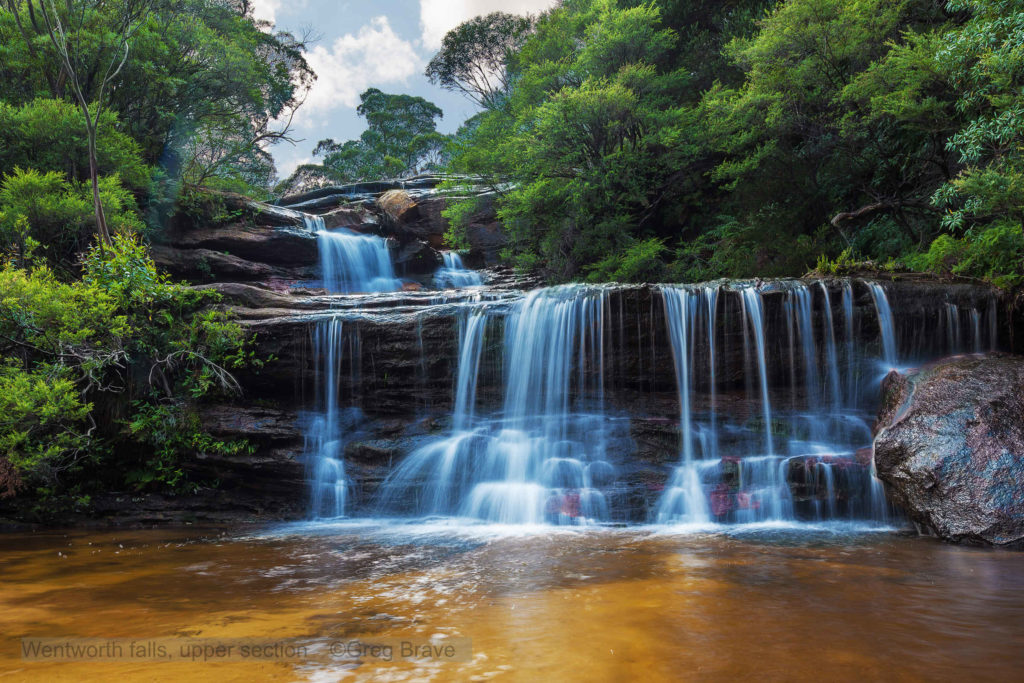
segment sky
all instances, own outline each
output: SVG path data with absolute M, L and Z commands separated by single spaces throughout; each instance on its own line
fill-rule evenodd
M 255 17 L 273 22 L 277 30 L 289 31 L 297 35 L 310 34 L 316 39 L 304 56 L 319 77 L 292 122 L 292 137 L 302 140 L 294 145 L 283 142 L 271 148 L 280 178 L 286 178 L 298 165 L 315 161 L 311 152 L 319 140 L 329 138 L 341 141 L 357 138 L 365 128 L 364 122 L 356 113 L 360 93 L 373 86 L 388 93 L 404 93 L 423 97 L 439 106 L 445 113 L 437 128 L 444 133 L 454 132 L 463 121 L 477 111 L 476 105 L 463 96 L 431 85 L 423 73 L 427 63 L 438 50 L 446 32 L 471 17 L 496 11 L 524 14 L 535 14 L 554 5 L 556 0 L 380 0 L 358 2 L 343 0 L 251 0 Z

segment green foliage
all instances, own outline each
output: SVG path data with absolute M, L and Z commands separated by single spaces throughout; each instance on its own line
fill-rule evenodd
M 1024 235 L 1020 224 L 998 222 L 959 239 L 949 235 L 941 235 L 933 241 L 927 252 L 906 258 L 908 265 L 919 270 L 926 270 L 940 274 L 973 277 L 987 280 L 1000 287 L 1016 287 L 1024 284 L 1024 273 L 1021 268 L 1024 261 Z
M 950 10 L 968 12 L 972 15 L 967 22 L 944 34 L 933 61 L 946 79 L 958 85 L 955 107 L 965 125 L 947 140 L 947 148 L 958 154 L 963 168 L 958 175 L 936 190 L 933 202 L 945 210 L 943 225 L 955 233 L 994 221 L 1024 222 L 1024 98 L 1021 87 L 1024 82 L 1024 9 L 1019 3 L 1002 0 L 957 0 L 949 4 Z M 979 235 L 971 244 L 989 243 Z
M 320 141 L 313 153 L 324 156 L 322 169 L 333 181 L 342 183 L 410 175 L 437 165 L 447 141 L 446 137 L 436 131 L 436 120 L 444 116 L 440 109 L 423 98 L 406 95 L 386 94 L 374 87 L 360 94 L 361 103 L 356 112 L 367 120 L 367 128 L 358 139 L 340 143 L 329 139 Z
M 588 279 L 595 282 L 613 281 L 624 282 L 658 282 L 663 280 L 666 274 L 666 266 L 662 257 L 667 249 L 660 238 L 652 238 L 647 240 L 640 241 L 628 247 L 621 255 L 613 254 L 589 267 Z
M 302 57 L 303 43 L 252 18 L 248 4 L 210 0 L 75 0 L 45 6 L 60 18 L 68 39 L 71 76 L 41 20 L 42 0 L 11 0 L 0 8 L 0 412 L 0 498 L 20 493 L 39 502 L 38 513 L 52 512 L 62 499 L 78 509 L 88 504 L 90 493 L 129 486 L 139 489 L 189 490 L 187 461 L 201 452 L 237 452 L 247 445 L 222 443 L 204 432 L 197 418 L 202 400 L 239 390 L 231 372 L 258 362 L 241 327 L 216 308 L 217 294 L 173 284 L 156 269 L 141 238 L 163 227 L 176 210 L 195 220 L 218 222 L 241 218 L 220 193 L 196 189 L 200 185 L 266 196 L 275 172 L 266 148 L 288 135 L 274 121 L 287 121 L 314 77 Z M 100 199 L 113 240 L 101 248 L 93 243 L 97 225 L 91 186 L 90 137 L 78 95 L 96 122 L 95 163 Z M 126 45 L 128 58 L 105 92 L 101 89 L 112 57 L 119 63 Z M 124 25 L 137 26 L 125 43 Z M 145 209 L 147 230 L 138 208 Z
M 858 266 L 859 261 L 854 258 L 852 248 L 846 248 L 834 259 L 830 259 L 824 254 L 819 256 L 814 272 L 823 275 L 841 275 L 849 272 Z
M 182 460 L 196 453 L 243 448 L 244 444 L 223 444 L 205 434 L 195 418 L 195 403 L 210 395 L 238 391 L 231 370 L 258 363 L 240 327 L 222 313 L 208 307 L 218 295 L 169 283 L 155 268 L 144 246 L 135 236 L 115 235 L 112 247 L 91 249 L 83 258 L 81 279 L 63 283 L 45 264 L 22 268 L 8 262 L 0 271 L 0 351 L 6 359 L 0 382 L 7 420 L 0 422 L 0 452 L 30 490 L 48 495 L 71 492 L 114 478 L 111 484 L 183 489 Z M 75 468 L 75 481 L 66 483 L 60 475 Z
M 197 483 L 188 481 L 181 457 L 182 453 L 199 453 L 229 455 L 252 452 L 252 447 L 245 441 L 222 442 L 203 431 L 198 414 L 185 404 L 151 404 L 143 402 L 134 402 L 132 418 L 126 424 L 127 432 L 149 455 L 138 462 L 126 473 L 125 481 L 139 490 L 157 485 L 184 492 L 193 491 Z
M 520 267 L 537 267 L 550 279 L 618 277 L 619 263 L 635 258 L 638 244 L 660 239 L 669 277 L 683 280 L 801 274 L 823 254 L 823 268 L 846 250 L 876 264 L 919 263 L 931 244 L 961 244 L 958 272 L 1009 283 L 1023 266 L 981 252 L 997 244 L 1013 253 L 1012 228 L 1024 222 L 1024 74 L 1024 10 L 1015 0 L 955 0 L 946 7 L 928 0 L 788 0 L 773 3 L 688 0 L 618 3 L 605 0 L 570 0 L 537 18 L 534 31 L 514 57 L 506 58 L 510 86 L 502 104 L 473 118 L 452 140 L 450 171 L 480 176 L 499 193 L 498 210 L 512 244 L 507 255 Z M 458 239 L 470 207 L 450 208 L 451 239 Z M 453 42 L 473 27 L 466 26 L 450 35 Z M 1001 226 L 982 240 L 981 232 Z
M 104 114 L 99 123 L 101 150 L 104 136 L 129 137 L 141 152 L 142 163 L 161 167 L 169 178 L 197 184 L 225 182 L 234 187 L 268 187 L 274 175 L 273 165 L 264 148 L 288 136 L 274 121 L 288 121 L 314 77 L 303 57 L 304 45 L 293 36 L 253 21 L 248 4 L 216 0 L 149 0 L 148 10 L 130 41 L 128 59 L 117 77 L 117 88 L 108 89 L 106 104 L 119 123 L 112 127 Z M 56 54 L 39 17 L 39 0 L 34 0 L 34 16 L 27 0 L 15 0 L 16 11 L 0 10 L 0 100 L 15 108 L 29 105 L 34 100 L 71 100 Z M 74 21 L 67 24 L 71 39 L 77 47 L 75 58 L 87 102 L 95 103 L 101 78 L 110 59 L 115 36 L 128 1 L 73 0 Z M 47 125 L 36 133 L 55 140 L 58 157 L 62 145 L 73 145 L 83 128 L 81 114 L 67 126 Z M 128 167 L 117 164 L 124 184 L 136 189 Z M 65 170 L 15 159 L 15 163 L 43 170 Z M 72 111 L 78 105 L 66 102 Z
M 498 108 L 509 94 L 511 83 L 508 66 L 532 29 L 532 22 L 529 18 L 500 12 L 495 12 L 473 18 L 463 23 L 445 35 L 441 49 L 427 65 L 425 74 L 431 82 L 451 91 L 460 92 L 482 107 L 489 109 Z
M 538 267 L 552 280 L 565 280 L 587 271 L 589 277 L 646 278 L 660 271 L 656 262 L 672 252 L 653 248 L 680 239 L 679 196 L 699 193 L 699 171 L 690 172 L 694 159 L 696 113 L 692 106 L 700 95 L 692 89 L 693 75 L 705 69 L 688 49 L 723 43 L 728 31 L 719 22 L 730 9 L 717 6 L 709 17 L 692 4 L 643 2 L 624 7 L 608 0 L 575 0 L 540 16 L 518 55 L 506 61 L 511 88 L 502 105 L 474 117 L 452 142 L 449 170 L 481 177 L 499 192 L 498 212 L 511 240 L 509 255 L 520 268 Z M 448 213 L 455 239 L 468 208 L 455 208 Z M 707 30 L 690 31 L 698 16 L 711 25 Z M 615 255 L 625 255 L 632 263 L 619 269 Z M 663 18 L 663 9 L 680 24 L 668 27 Z
M 444 241 L 451 249 L 460 250 L 466 250 L 471 247 L 464 230 L 474 215 L 479 211 L 479 201 L 476 197 L 471 198 L 455 199 L 447 201 L 442 213 L 443 218 L 449 222 L 449 227 L 445 230 Z
M 94 406 L 83 401 L 70 368 L 57 364 L 40 364 L 29 370 L 10 358 L 0 369 L 0 454 L 19 474 L 19 480 L 30 485 L 56 481 L 62 475 L 71 471 L 79 459 L 88 455 L 90 444 L 90 412 Z
M 19 168 L 58 173 L 66 180 L 84 182 L 88 179 L 88 143 L 82 113 L 74 103 L 60 99 L 35 99 L 18 108 L 0 101 L 0 170 Z M 150 169 L 142 162 L 140 146 L 129 136 L 118 129 L 120 123 L 114 113 L 106 112 L 100 118 L 97 145 L 98 172 L 103 176 L 119 176 L 122 185 L 134 192 L 144 191 L 150 183 Z
M 33 169 L 25 170 L 15 167 L 9 175 L 0 176 L 0 244 L 5 251 L 24 257 L 28 239 L 39 243 L 53 263 L 66 265 L 72 261 L 76 253 L 85 248 L 95 230 L 95 215 L 93 211 L 91 188 L 87 184 L 66 180 L 63 175 L 53 171 L 43 174 Z M 100 178 L 100 193 L 110 229 L 119 234 L 132 234 L 144 228 L 136 213 L 134 197 L 121 184 L 117 175 Z

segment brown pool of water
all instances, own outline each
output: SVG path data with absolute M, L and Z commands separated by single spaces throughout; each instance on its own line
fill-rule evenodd
M 492 535 L 488 533 L 364 527 L 294 527 L 260 534 L 195 529 L 14 534 L 0 535 L 0 680 L 391 680 L 576 680 L 583 681 L 723 679 L 797 680 L 1011 680 L 1019 678 L 1024 660 L 1024 554 L 959 547 L 889 533 L 843 534 L 768 531 L 738 535 L 674 535 L 634 529 Z M 303 661 L 235 662 L 24 662 L 22 638 L 73 637 L 109 638 L 291 638 L 314 645 Z M 328 643 L 393 638 L 472 643 L 468 661 L 390 661 L 329 652 Z

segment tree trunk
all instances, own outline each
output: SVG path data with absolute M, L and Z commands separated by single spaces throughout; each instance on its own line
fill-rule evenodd
M 102 245 L 111 245 L 111 239 L 100 196 L 98 181 L 98 166 L 96 148 L 96 132 L 94 126 L 88 126 L 88 141 L 89 169 L 92 188 L 94 209 L 97 229 Z

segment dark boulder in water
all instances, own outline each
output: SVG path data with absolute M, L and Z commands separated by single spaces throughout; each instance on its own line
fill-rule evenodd
M 991 354 L 956 357 L 904 373 L 892 372 L 885 380 L 878 432 L 874 446 L 878 477 L 889 485 L 892 496 L 922 531 L 956 542 L 1024 547 L 1024 357 Z

